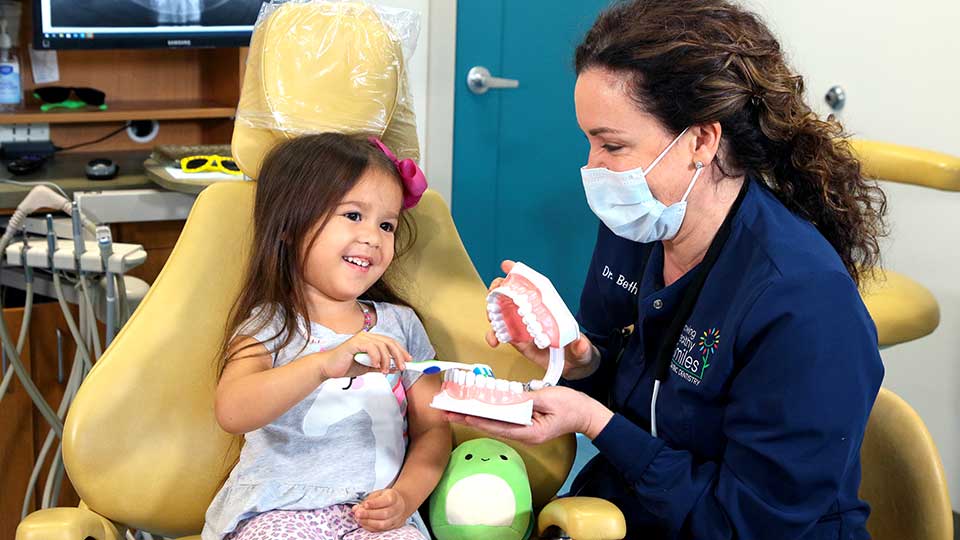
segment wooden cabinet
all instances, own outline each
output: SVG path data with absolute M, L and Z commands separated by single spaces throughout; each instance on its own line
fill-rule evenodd
M 23 110 L 0 114 L 0 124 L 49 123 L 52 142 L 65 147 L 97 139 L 133 120 L 157 120 L 160 124 L 159 137 L 145 145 L 132 141 L 124 134 L 84 147 L 84 151 L 135 150 L 162 144 L 222 144 L 230 142 L 234 114 L 239 97 L 246 54 L 245 48 L 195 49 L 69 50 L 58 52 L 60 80 L 52 85 L 95 88 L 106 93 L 107 110 L 101 111 L 93 107 L 77 110 L 56 109 L 46 112 L 39 111 L 40 102 L 32 96 L 33 84 L 27 51 L 32 34 L 32 11 L 25 0 L 19 37 L 25 98 Z
M 0 538 L 13 539 L 19 521 L 25 494 L 34 465 L 50 427 L 36 408 L 19 380 L 15 378 L 0 402 Z M 47 401 L 55 410 L 62 399 L 75 348 L 67 325 L 57 302 L 34 304 L 28 338 L 24 348 L 22 359 L 33 380 Z M 16 341 L 23 315 L 23 308 L 3 309 L 3 318 Z M 49 464 L 59 440 L 55 438 L 54 447 L 49 454 L 31 503 L 31 510 L 39 507 Z M 76 506 L 79 499 L 65 478 L 59 504 Z M 63 336 L 63 382 L 58 381 L 58 355 L 56 334 L 59 329 Z

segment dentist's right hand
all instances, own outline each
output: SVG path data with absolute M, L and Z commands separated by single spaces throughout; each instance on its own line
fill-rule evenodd
M 566 346 L 564 353 L 565 363 L 562 377 L 569 380 L 580 379 L 591 375 L 599 365 L 600 355 L 596 348 L 585 335 L 580 334 L 578 338 Z M 528 359 L 546 370 L 549 363 L 549 348 L 539 349 L 533 342 L 509 343 Z M 491 327 L 485 335 L 485 339 L 489 346 L 496 348 L 500 343 Z M 501 264 L 501 269 L 506 275 L 510 272 L 516 263 L 511 260 L 504 260 Z M 503 282 L 504 278 L 498 277 L 493 280 L 488 288 L 488 293 L 497 287 Z

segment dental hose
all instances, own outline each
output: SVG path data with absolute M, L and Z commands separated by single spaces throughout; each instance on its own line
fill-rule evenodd
M 26 342 L 27 331 L 32 313 L 33 299 L 33 292 L 32 271 L 27 265 L 25 273 L 25 293 L 26 299 L 24 308 L 24 312 L 17 344 L 17 350 L 18 354 L 22 354 L 23 348 Z M 14 371 L 12 364 L 7 367 L 0 385 L 0 400 L 5 396 L 13 377 Z
M 91 322 L 96 320 L 90 295 L 87 277 L 82 272 L 79 278 L 80 286 L 84 300 L 84 305 L 79 307 L 86 312 L 86 316 Z M 90 324 L 86 343 L 91 344 L 94 352 L 93 358 L 98 358 L 102 355 L 102 351 L 99 338 L 95 324 Z
M 31 378 L 20 358 L 20 354 L 9 333 L 5 320 L 0 316 L 0 340 L 13 369 L 30 397 L 41 413 L 54 430 L 58 436 L 62 436 L 63 426 L 59 418 L 47 402 Z M 5 253 L 6 244 L 0 242 L 0 253 Z M 3 312 L 2 299 L 0 299 L 0 312 Z
M 44 186 L 35 186 L 18 206 L 0 239 L 0 261 L 4 257 L 8 246 L 28 215 L 41 208 L 53 208 L 74 215 L 73 205 L 63 196 Z M 21 382 L 31 399 L 58 436 L 62 436 L 63 426 L 60 420 L 30 377 L 20 358 L 20 350 L 14 345 L 5 320 L 0 316 L 0 341 L 13 370 Z M 79 215 L 83 227 L 95 231 L 95 224 Z M 48 216 L 48 235 L 52 234 L 52 219 Z M 48 254 L 51 262 L 50 266 L 52 271 L 52 247 Z M 0 310 L 2 310 L 2 299 L 0 299 Z M 52 246 L 55 247 L 55 239 Z
M 90 341 L 82 338 L 83 332 L 89 334 L 88 330 L 91 326 L 96 327 L 84 305 L 80 307 L 81 314 L 80 329 L 77 325 L 64 299 L 62 284 L 59 272 L 54 272 L 53 279 L 59 305 L 76 344 L 77 348 L 74 357 L 74 361 L 63 398 L 58 409 L 58 417 L 63 418 L 69 405 L 75 396 L 85 375 L 93 366 L 87 349 L 84 344 Z M 37 460 L 24 500 L 21 518 L 25 518 L 30 508 L 29 504 L 39 478 L 40 471 L 54 441 L 54 434 L 52 430 L 48 434 Z M 47 508 L 51 505 L 50 497 L 59 492 L 59 480 L 55 477 L 62 476 L 62 455 L 58 449 L 53 459 L 50 467 L 41 502 L 41 508 Z
M 50 428 L 39 453 L 36 463 L 32 472 L 24 498 L 22 508 L 21 519 L 25 518 L 31 510 L 31 500 L 36 488 L 41 470 L 54 441 L 54 431 Z M 68 378 L 63 397 L 57 411 L 58 418 L 64 418 L 69 405 L 76 393 L 84 376 L 84 367 L 81 354 L 77 351 L 74 356 L 74 361 Z M 52 465 L 56 464 L 56 459 Z M 56 470 L 51 467 L 51 471 Z
M 88 351 L 84 345 L 87 342 L 78 328 L 71 314 L 64 298 L 62 285 L 59 273 L 54 271 L 53 276 L 53 280 L 58 302 L 64 315 L 72 336 L 76 343 L 78 351 L 81 355 L 85 368 L 89 373 L 93 363 Z

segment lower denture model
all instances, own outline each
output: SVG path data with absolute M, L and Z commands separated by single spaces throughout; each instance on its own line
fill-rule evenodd
M 521 263 L 517 263 L 501 284 L 489 293 L 487 299 L 488 317 L 500 343 L 532 343 L 540 349 L 549 348 L 549 364 L 543 379 L 523 383 L 485 376 L 473 370 L 454 369 L 445 371 L 441 391 L 432 401 L 431 406 L 443 410 L 519 424 L 530 425 L 532 421 L 533 400 L 526 390 L 534 390 L 558 384 L 564 364 L 563 347 L 579 338 L 579 325 L 548 278 Z

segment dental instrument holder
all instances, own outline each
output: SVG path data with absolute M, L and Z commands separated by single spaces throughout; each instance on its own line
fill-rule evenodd
M 74 243 L 74 254 L 75 262 L 78 274 L 84 274 L 80 264 L 81 257 L 85 251 L 86 247 L 82 232 L 82 226 L 78 202 L 74 201 L 71 204 L 71 213 L 72 231 Z
M 109 346 L 112 341 L 117 329 L 116 296 L 116 286 L 114 273 L 110 271 L 108 263 L 110 257 L 113 253 L 112 244 L 112 235 L 109 226 L 103 225 L 97 227 L 96 231 L 97 241 L 100 251 L 103 267 L 105 271 L 106 299 L 106 335 L 105 346 Z
M 54 229 L 53 218 L 50 213 L 45 216 L 47 228 L 47 246 L 48 268 L 55 272 L 54 259 L 54 253 L 56 250 L 57 243 L 56 238 L 56 234 Z

